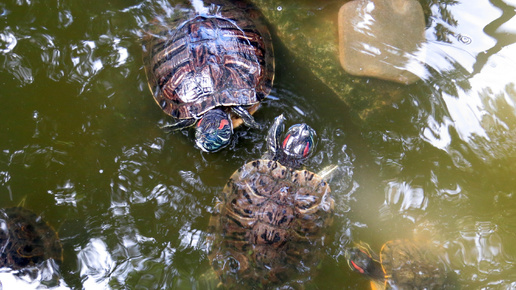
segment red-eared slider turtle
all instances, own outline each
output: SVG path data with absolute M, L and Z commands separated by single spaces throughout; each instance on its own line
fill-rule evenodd
M 380 258 L 375 254 L 366 243 L 361 242 L 346 252 L 346 258 L 351 269 L 367 276 L 371 279 L 371 289 L 442 289 L 446 287 L 447 274 L 444 263 L 440 260 L 431 246 L 419 244 L 412 240 L 395 240 L 385 243 L 380 250 Z
M 209 256 L 214 270 L 226 287 L 244 286 L 249 287 L 264 287 L 286 283 L 295 278 L 299 281 L 310 279 L 309 271 L 319 263 L 323 246 L 324 228 L 330 225 L 334 202 L 330 194 L 330 187 L 323 177 L 307 170 L 297 170 L 303 160 L 309 156 L 314 146 L 315 131 L 306 124 L 298 124 L 291 127 L 281 143 L 279 138 L 283 130 L 284 116 L 279 116 L 269 131 L 267 139 L 268 151 L 262 159 L 249 162 L 233 173 L 223 190 L 221 198 L 210 221 L 210 230 L 213 234 L 211 251 Z
M 228 145 L 234 128 L 243 122 L 250 127 L 259 127 L 251 115 L 258 108 L 259 104 L 270 92 L 274 75 L 274 64 L 271 37 L 260 12 L 249 5 L 240 1 L 203 1 L 207 6 L 203 7 L 176 9 L 172 18 L 166 21 L 153 21 L 143 39 L 143 57 L 149 85 L 155 100 L 165 113 L 173 117 L 177 122 L 164 127 L 173 130 L 179 130 L 196 124 L 196 143 L 203 151 L 214 152 Z
M 7 267 L 16 270 L 37 265 L 48 259 L 53 259 L 59 264 L 62 260 L 62 247 L 57 235 L 53 228 L 32 212 L 22 207 L 14 207 L 0 210 L 0 268 Z

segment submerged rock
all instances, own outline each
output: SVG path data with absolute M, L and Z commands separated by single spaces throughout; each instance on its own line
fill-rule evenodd
M 340 8 L 338 21 L 339 37 L 339 55 L 341 65 L 348 73 L 359 76 L 368 76 L 408 84 L 418 81 L 418 77 L 410 71 L 410 65 L 414 69 L 414 63 L 418 67 L 415 55 L 424 40 L 425 25 L 424 14 L 421 6 L 416 0 L 355 0 L 345 4 Z

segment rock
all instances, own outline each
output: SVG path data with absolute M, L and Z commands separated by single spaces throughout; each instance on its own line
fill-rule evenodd
M 373 120 L 377 113 L 387 113 L 392 104 L 407 95 L 411 86 L 405 86 L 395 82 L 372 78 L 355 76 L 348 73 L 341 67 L 339 57 L 338 12 L 343 4 L 350 1 L 334 0 L 323 1 L 303 0 L 252 0 L 264 14 L 270 24 L 270 28 L 292 55 L 297 63 L 309 70 L 326 85 L 345 103 L 350 107 L 350 117 L 358 124 L 368 120 Z
M 339 11 L 338 21 L 339 39 L 339 56 L 341 65 L 348 73 L 358 76 L 365 76 L 398 82 L 404 84 L 410 84 L 420 79 L 410 71 L 421 66 L 416 58 L 425 39 L 425 21 L 422 6 L 415 0 L 355 0 L 342 5 Z

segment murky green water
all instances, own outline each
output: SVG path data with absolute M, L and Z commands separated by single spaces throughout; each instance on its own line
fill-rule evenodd
M 246 162 L 260 157 L 265 148 L 264 135 L 275 116 L 284 113 L 290 123 L 307 122 L 319 133 L 318 149 L 306 167 L 318 170 L 329 164 L 340 164 L 340 173 L 331 183 L 336 203 L 336 212 L 320 269 L 314 270 L 314 282 L 309 288 L 332 289 L 367 288 L 368 281 L 349 270 L 342 252 L 355 241 L 365 240 L 376 250 L 387 240 L 410 237 L 423 224 L 431 224 L 435 241 L 445 249 L 443 258 L 463 288 L 490 287 L 500 289 L 516 288 L 516 149 L 516 23 L 515 2 L 477 0 L 460 3 L 428 1 L 427 64 L 422 81 L 399 89 L 399 99 L 362 123 L 351 121 L 354 112 L 318 80 L 275 38 L 277 72 L 272 95 L 255 116 L 263 126 L 261 130 L 238 129 L 231 147 L 215 154 L 202 153 L 192 145 L 193 132 L 166 134 L 157 125 L 170 121 L 155 103 L 148 90 L 141 57 L 140 28 L 157 15 L 162 15 L 171 5 L 165 1 L 54 1 L 8 0 L 0 4 L 0 207 L 15 206 L 25 199 L 25 206 L 42 216 L 58 230 L 63 243 L 65 259 L 58 280 L 43 284 L 78 289 L 128 289 L 195 288 L 199 277 L 208 271 L 206 232 L 215 200 L 231 173 Z M 6 290 L 14 283 L 8 271 L 1 271 L 0 281 Z M 439 37 L 439 24 L 452 32 L 448 43 Z M 373 94 L 382 87 L 372 87 L 354 93 Z M 450 16 L 457 21 L 455 26 L 445 23 Z M 471 42 L 460 42 L 460 36 L 467 36 Z

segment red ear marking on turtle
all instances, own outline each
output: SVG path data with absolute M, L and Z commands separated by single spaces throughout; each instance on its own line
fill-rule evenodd
M 228 120 L 225 119 L 221 120 L 221 121 L 218 128 L 219 130 L 224 128 L 225 126 L 229 124 Z
M 311 143 L 307 142 L 303 152 L 303 157 L 306 157 L 308 154 L 310 148 L 310 144 Z
M 361 273 L 362 274 L 364 274 L 365 271 L 354 262 L 352 260 L 351 263 L 355 269 Z
M 199 121 L 197 123 L 197 127 L 201 127 L 200 126 L 203 120 L 203 118 L 199 119 Z
M 284 149 L 288 141 L 288 140 L 291 136 L 291 134 L 288 134 L 284 141 L 283 140 L 282 148 Z

